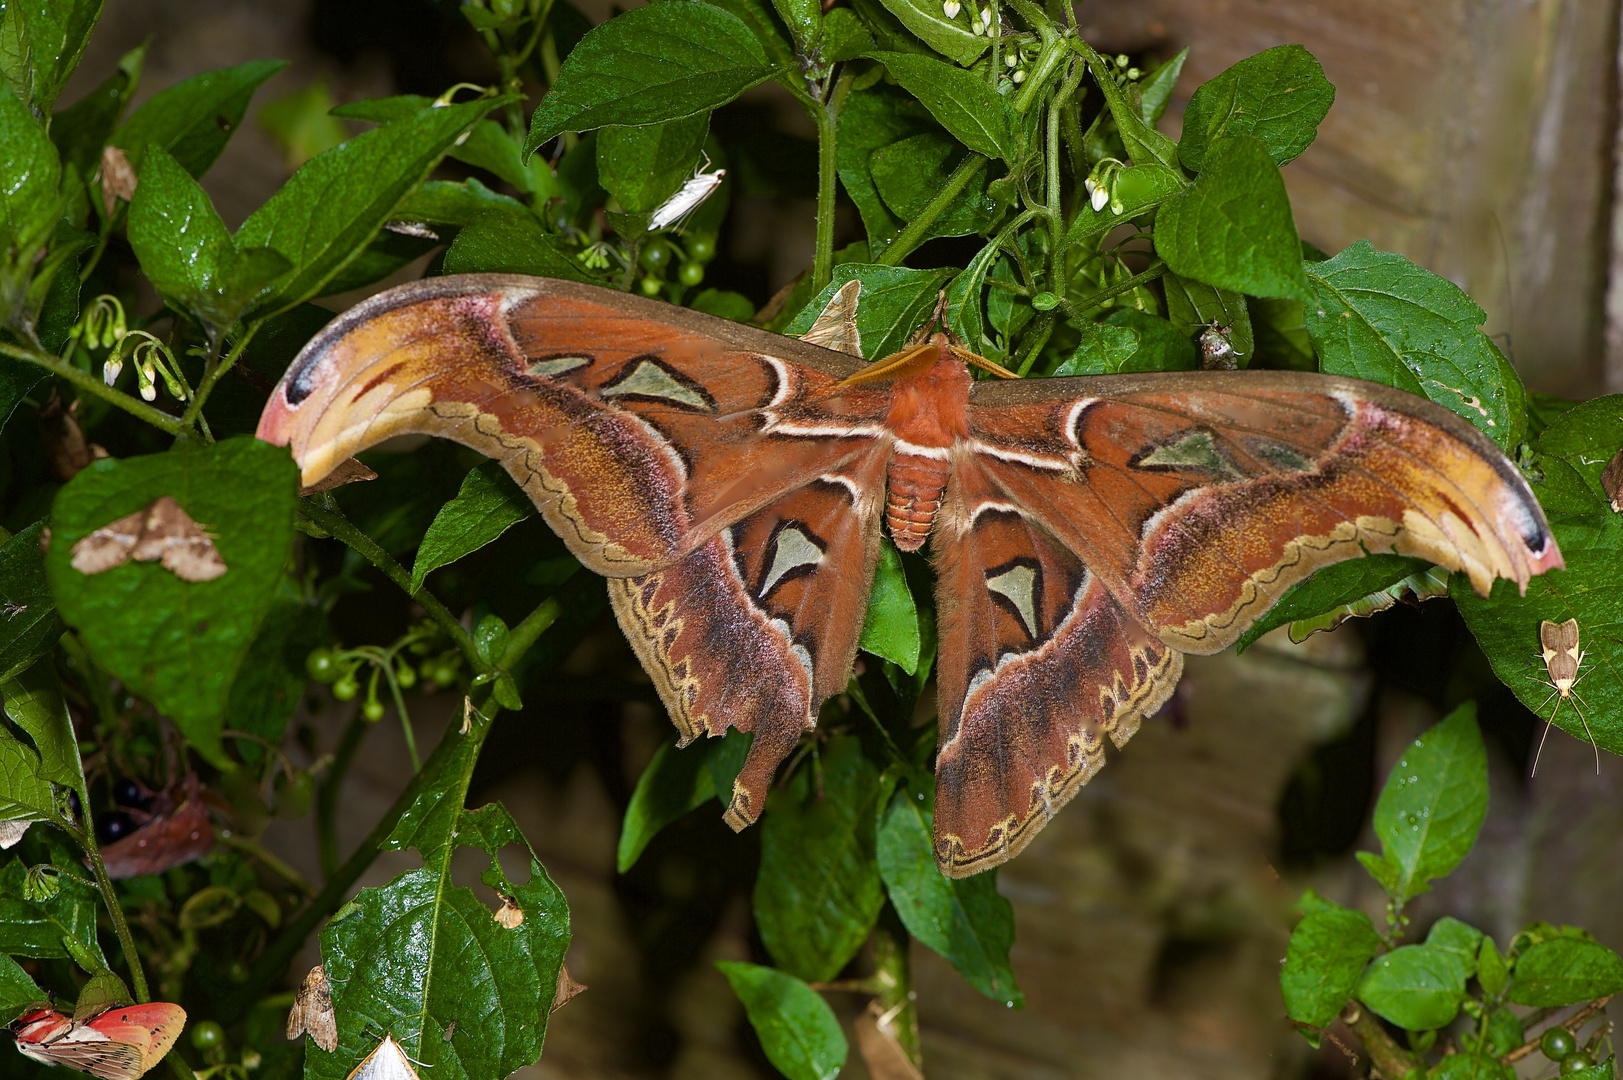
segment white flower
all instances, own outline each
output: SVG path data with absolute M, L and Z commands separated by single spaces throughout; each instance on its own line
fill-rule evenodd
M 1109 201 L 1109 193 L 1104 186 L 1095 184 L 1092 188 L 1090 201 L 1092 209 L 1096 212 L 1101 211 Z
M 1022 69 L 1014 71 L 1011 77 L 1012 81 L 1016 84 L 1022 83 L 1025 79 L 1026 75 L 1026 71 Z
M 123 365 L 123 358 L 116 354 L 109 357 L 104 366 L 103 375 L 104 383 L 110 387 L 114 386 L 121 372 Z
M 942 8 L 947 19 L 952 20 L 956 18 L 961 9 L 960 3 L 956 0 L 945 0 Z

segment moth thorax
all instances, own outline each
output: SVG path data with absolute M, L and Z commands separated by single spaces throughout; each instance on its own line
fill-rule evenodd
M 949 464 L 944 449 L 939 457 L 916 453 L 899 452 L 888 464 L 886 523 L 895 545 L 902 551 L 915 551 L 922 547 L 930 532 L 941 503 L 949 475 Z

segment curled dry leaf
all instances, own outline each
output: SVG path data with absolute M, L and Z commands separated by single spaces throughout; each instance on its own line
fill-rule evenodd
M 550 1011 L 554 1012 L 574 998 L 588 989 L 586 985 L 575 980 L 568 971 L 567 964 L 561 964 L 559 971 L 555 996 Z
M 137 1080 L 167 1054 L 185 1025 L 186 1013 L 177 1005 L 168 1003 L 116 1006 L 79 1022 L 46 1007 L 27 1012 L 11 1025 L 19 1052 L 46 1065 L 58 1065 L 84 1072 L 104 1080 Z
M 223 575 L 228 568 L 208 533 L 170 496 L 162 496 L 144 509 L 117 519 L 95 530 L 73 546 L 71 566 L 85 574 L 101 573 L 131 560 L 146 562 L 156 561 L 183 580 L 194 582 L 210 581 Z
M 116 200 L 130 201 L 137 186 L 137 175 L 122 149 L 109 145 L 103 149 L 101 173 L 103 204 L 106 218 L 111 219 L 116 209 Z
M 178 799 L 174 788 L 158 794 L 150 812 L 130 811 L 137 818 L 151 814 L 137 829 L 121 839 L 102 848 L 101 853 L 109 876 L 116 879 L 159 873 L 171 867 L 196 860 L 208 852 L 214 843 L 214 831 L 194 773 L 187 776 Z
M 286 1037 L 292 1040 L 307 1032 L 317 1046 L 330 1053 L 336 1051 L 338 1036 L 330 987 L 322 965 L 318 964 L 309 971 L 296 994 L 294 1003 L 289 1012 L 286 1027 Z
M 523 923 L 525 917 L 523 909 L 510 897 L 504 894 L 498 894 L 502 901 L 502 906 L 493 916 L 495 921 L 505 929 L 515 929 Z
M 860 1053 L 871 1077 L 875 1080 L 923 1080 L 921 1071 L 914 1064 L 894 1033 L 894 1018 L 886 1013 L 878 1001 L 870 1001 L 867 1011 L 854 1020 L 854 1028 Z
M 1601 483 L 1614 512 L 1623 513 L 1623 449 L 1620 449 L 1612 458 L 1602 472 Z
M 68 481 L 94 461 L 110 456 L 103 447 L 87 442 L 77 420 L 78 401 L 66 405 L 54 392 L 46 404 L 37 410 L 42 441 L 53 470 L 61 480 Z
M 374 480 L 379 475 L 356 458 L 350 457 L 339 463 L 333 472 L 315 483 L 307 486 L 302 486 L 299 492 L 300 497 L 305 497 L 352 483 Z

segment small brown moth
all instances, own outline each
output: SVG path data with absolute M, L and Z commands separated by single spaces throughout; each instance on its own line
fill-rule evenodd
M 1213 322 L 1205 328 L 1199 338 L 1199 345 L 1202 355 L 1202 369 L 1207 370 L 1237 370 L 1238 366 L 1237 352 L 1230 339 L 1231 328 Z
M 71 565 L 84 574 L 95 574 L 109 570 L 132 559 L 143 562 L 157 561 L 183 580 L 194 582 L 210 581 L 223 575 L 228 568 L 208 533 L 170 496 L 162 496 L 144 509 L 115 520 L 95 530 L 73 545 Z
M 588 989 L 586 985 L 575 980 L 571 975 L 566 964 L 561 964 L 558 976 L 554 1000 L 548 1012 L 555 1012 L 565 1004 Z
M 341 462 L 330 475 L 311 485 L 301 487 L 299 492 L 300 498 L 356 482 L 375 480 L 378 474 L 353 456 Z
M 1579 626 L 1575 617 L 1559 624 L 1544 619 L 1540 625 L 1542 657 L 1548 676 L 1546 683 L 1553 691 L 1540 706 L 1540 710 L 1553 699 L 1559 698 L 1546 724 L 1533 767 L 1535 773 L 1544 742 L 1562 701 L 1570 701 L 1594 747 L 1597 776 L 1600 770 L 1598 748 L 1580 707 L 1581 701 L 1574 688 L 1580 678 L 1579 671 L 1584 655 L 1579 646 Z
M 286 1038 L 293 1040 L 306 1032 L 317 1046 L 330 1053 L 336 1051 L 338 1036 L 330 987 L 322 965 L 318 964 L 309 971 L 296 994 L 295 1001 L 289 1011 L 286 1028 Z
M 861 337 L 856 321 L 861 282 L 853 278 L 838 290 L 807 331 L 800 336 L 800 340 L 861 358 Z
M 1623 449 L 1620 449 L 1605 467 L 1601 476 L 1602 487 L 1610 502 L 1610 505 L 1614 512 L 1623 513 Z

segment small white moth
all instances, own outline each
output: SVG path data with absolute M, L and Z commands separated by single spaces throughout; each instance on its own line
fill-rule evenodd
M 648 226 L 648 231 L 658 231 L 678 225 L 712 194 L 719 187 L 725 174 L 724 168 L 707 173 L 705 169 L 710 163 L 707 157 L 704 164 L 696 168 L 694 175 L 654 211 Z
M 400 1044 L 393 1039 L 392 1033 L 388 1033 L 382 1041 L 348 1076 L 345 1080 L 419 1080 L 418 1075 Z

